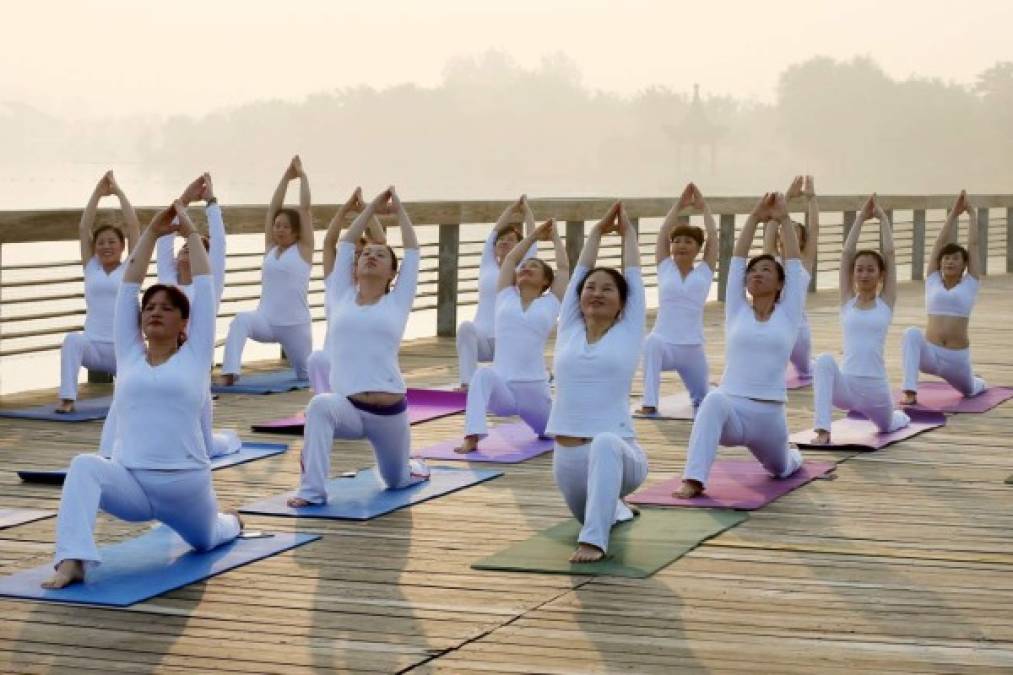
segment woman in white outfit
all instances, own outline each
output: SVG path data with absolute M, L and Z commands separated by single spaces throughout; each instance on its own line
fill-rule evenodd
M 116 399 L 121 415 L 118 441 L 111 459 L 92 454 L 78 455 L 72 462 L 63 488 L 57 524 L 56 573 L 42 586 L 55 589 L 84 579 L 87 567 L 101 563 L 93 532 L 98 509 L 129 522 L 158 520 L 166 524 L 197 550 L 208 550 L 238 537 L 242 527 L 237 515 L 219 513 L 200 421 L 201 409 L 207 397 L 214 346 L 215 300 L 208 259 L 200 239 L 180 202 L 158 213 L 138 241 L 128 263 L 116 301 L 114 337 L 118 368 Z M 178 288 L 157 284 L 147 289 L 139 306 L 138 296 L 157 237 L 177 230 L 189 245 L 195 298 L 192 307 Z
M 474 321 L 464 321 L 458 326 L 456 340 L 459 365 L 460 388 L 465 391 L 480 362 L 486 363 L 493 360 L 495 348 L 494 335 L 495 310 L 498 280 L 503 259 L 523 238 L 521 228 L 513 222 L 519 213 L 523 219 L 529 235 L 534 226 L 534 217 L 524 194 L 517 201 L 511 204 L 503 211 L 483 247 L 478 276 L 478 301 Z M 531 247 L 525 257 L 537 254 L 536 247 Z
M 570 559 L 574 564 L 598 561 L 606 555 L 612 524 L 631 519 L 634 513 L 621 499 L 636 489 L 646 477 L 648 469 L 645 454 L 636 441 L 629 410 L 629 393 L 638 362 L 645 328 L 646 302 L 640 267 L 638 237 L 620 201 L 612 206 L 603 218 L 590 230 L 562 302 L 554 358 L 557 394 L 545 433 L 555 439 L 553 463 L 554 478 L 571 512 L 582 524 L 577 547 Z M 618 232 L 622 239 L 623 274 L 611 268 L 595 267 L 601 237 L 609 232 Z
M 367 205 L 342 237 L 330 282 L 329 339 L 332 363 L 341 364 L 340 369 L 331 369 L 331 393 L 315 395 L 307 408 L 300 485 L 296 495 L 287 501 L 292 508 L 327 502 L 326 485 L 333 439 L 369 439 L 377 459 L 379 476 L 388 489 L 400 488 L 428 478 L 428 470 L 423 462 L 410 459 L 410 434 L 405 385 L 398 363 L 399 348 L 415 296 L 419 265 L 419 249 L 414 227 L 392 186 Z M 355 246 L 374 213 L 397 215 L 405 254 L 399 270 L 394 250 L 385 244 L 368 244 L 355 262 Z M 355 282 L 351 274 L 355 263 Z
M 785 406 L 786 396 L 784 373 L 802 318 L 809 277 L 799 258 L 800 253 L 795 229 L 790 221 L 784 196 L 778 193 L 768 193 L 760 200 L 747 220 L 736 242 L 729 268 L 726 298 L 726 364 L 719 388 L 708 393 L 698 411 L 692 428 L 682 486 L 674 495 L 681 498 L 693 498 L 704 491 L 719 446 L 745 445 L 767 471 L 778 477 L 788 477 L 802 465 L 802 455 L 789 445 Z M 757 224 L 769 219 L 779 222 L 786 257 L 783 267 L 772 255 L 764 254 L 747 261 Z
M 241 370 L 242 352 L 247 338 L 264 343 L 280 343 L 297 379 L 307 379 L 306 361 L 312 350 L 312 326 L 307 297 L 314 247 L 310 187 L 299 157 L 295 156 L 283 175 L 269 205 L 265 221 L 265 255 L 263 261 L 260 303 L 255 311 L 238 313 L 229 327 L 219 383 L 228 387 L 238 381 Z M 282 207 L 289 181 L 300 179 L 300 204 L 298 209 Z
M 811 279 L 814 272 L 818 247 L 819 231 L 819 208 L 815 193 L 813 176 L 795 176 L 785 195 L 786 200 L 803 198 L 807 203 L 808 225 L 792 221 L 799 242 L 802 264 Z M 807 312 L 803 311 L 803 318 L 789 360 L 800 378 L 812 378 L 812 355 L 811 329 L 809 325 Z M 777 235 L 777 227 L 764 227 L 764 252 L 772 255 L 779 254 L 784 261 L 783 241 Z
M 558 318 L 561 300 L 569 282 L 569 267 L 566 250 L 553 221 L 549 220 L 534 230 L 503 258 L 497 285 L 495 328 L 496 349 L 492 366 L 479 369 L 471 379 L 467 397 L 464 442 L 455 451 L 462 453 L 475 452 L 481 439 L 487 435 L 487 412 L 502 416 L 519 415 L 538 437 L 544 434 L 552 404 L 544 356 L 545 344 Z M 523 258 L 537 240 L 553 240 L 557 268 L 554 273 L 550 266 L 538 258 Z
M 709 370 L 704 344 L 703 313 L 712 282 L 718 254 L 718 233 L 714 219 L 699 189 L 691 182 L 667 215 L 658 233 L 656 252 L 659 304 L 655 326 L 643 344 L 643 381 L 644 393 L 641 410 L 642 414 L 656 414 L 660 395 L 660 380 L 662 371 L 677 371 L 690 396 L 694 409 L 698 408 L 709 388 Z M 690 206 L 702 212 L 706 229 L 706 244 L 702 228 L 678 223 L 680 212 Z M 698 265 L 695 260 L 703 248 L 703 258 Z
M 917 404 L 918 372 L 938 375 L 966 397 L 979 395 L 987 388 L 985 381 L 973 373 L 968 330 L 970 314 L 976 301 L 980 283 L 980 258 L 978 226 L 975 212 L 968 202 L 966 192 L 962 190 L 937 238 L 929 262 L 925 288 L 926 312 L 928 316 L 926 331 L 911 326 L 904 333 L 902 347 L 903 371 L 904 375 L 902 405 Z M 967 249 L 954 241 L 959 215 L 966 212 L 969 217 Z
M 322 259 L 324 277 L 325 315 L 330 304 L 330 277 L 333 272 L 337 255 L 337 248 L 341 230 L 347 220 L 361 212 L 365 205 L 362 199 L 361 188 L 357 187 L 351 196 L 338 210 L 328 225 L 323 242 Z M 310 385 L 314 394 L 331 393 L 330 382 L 331 361 L 328 346 L 329 330 L 325 336 L 324 349 L 313 351 L 308 358 L 307 363 Z M 386 244 L 385 232 L 379 220 L 374 216 L 370 220 L 366 233 L 355 244 L 355 253 L 356 259 L 367 243 Z M 354 267 L 353 267 L 352 276 L 354 282 Z
M 814 444 L 830 444 L 831 438 L 832 407 L 859 412 L 868 418 L 880 432 L 894 431 L 908 425 L 911 419 L 903 412 L 894 409 L 893 395 L 886 375 L 884 347 L 896 299 L 896 278 L 895 255 L 891 222 L 873 194 L 858 214 L 843 248 L 839 274 L 841 305 L 840 314 L 844 346 L 842 368 L 838 366 L 832 355 L 824 353 L 817 357 L 814 376 Z M 882 253 L 870 249 L 856 250 L 864 221 L 874 217 L 880 220 Z
M 81 259 L 84 270 L 84 283 L 86 314 L 83 332 L 67 333 L 61 348 L 61 378 L 59 390 L 60 403 L 54 410 L 58 413 L 73 413 L 78 390 L 78 375 L 82 365 L 89 369 L 112 374 L 116 373 L 115 351 L 113 347 L 113 317 L 116 295 L 123 276 L 124 266 L 121 261 L 124 249 L 132 250 L 139 236 L 139 224 L 136 213 L 125 194 L 116 181 L 112 171 L 108 171 L 98 182 L 82 214 L 79 227 Z M 126 227 L 126 235 L 118 226 L 106 225 L 93 229 L 98 202 L 104 196 L 117 195 Z

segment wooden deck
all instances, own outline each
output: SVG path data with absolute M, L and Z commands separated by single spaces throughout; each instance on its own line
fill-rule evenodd
M 334 670 L 397 672 L 769 672 L 776 673 L 1013 672 L 1013 487 L 1002 482 L 1013 470 L 1013 403 L 984 414 L 950 417 L 948 426 L 873 454 L 808 453 L 841 460 L 836 480 L 815 481 L 751 515 L 750 520 L 703 545 L 647 580 L 475 572 L 470 563 L 569 516 L 553 485 L 550 456 L 505 468 L 502 478 L 365 523 L 248 517 L 252 527 L 321 533 L 322 540 L 120 611 L 0 600 L 0 670 L 19 672 L 328 672 Z M 0 507 L 57 508 L 58 488 L 21 484 L 10 469 L 17 465 L 63 466 L 75 453 L 96 447 L 100 423 L 65 424 L 0 420 Z M 972 326 L 975 367 L 992 383 L 1013 384 L 1011 337 L 1013 276 L 996 276 L 986 280 Z M 301 439 L 291 438 L 294 452 L 213 473 L 220 500 L 227 508 L 296 486 Z M 4 572 L 46 562 L 53 549 L 55 519 L 0 531 L 0 563 Z M 649 482 L 670 476 L 683 465 L 689 422 L 636 422 L 652 466 Z M 302 392 L 271 396 L 223 396 L 217 404 L 216 425 L 246 429 L 251 421 L 288 413 L 310 398 Z M 454 341 L 430 339 L 406 345 L 402 362 L 412 384 L 443 384 L 455 379 Z M 893 381 L 899 381 L 899 343 L 903 327 L 924 322 L 920 284 L 904 284 L 887 350 Z M 816 353 L 840 346 L 834 293 L 823 292 L 809 300 Z M 461 415 L 413 427 L 414 443 L 427 444 L 461 433 Z M 337 442 L 333 471 L 369 465 L 372 456 L 366 442 Z M 707 307 L 708 350 L 714 374 L 722 369 L 721 307 Z M 790 420 L 793 430 L 811 426 L 811 393 L 791 392 Z M 142 529 L 101 516 L 98 535 L 110 542 Z M 51 391 L 4 400 L 4 406 L 54 398 Z M 276 441 L 281 437 L 244 433 L 245 437 Z M 666 374 L 662 390 L 672 391 L 675 379 Z

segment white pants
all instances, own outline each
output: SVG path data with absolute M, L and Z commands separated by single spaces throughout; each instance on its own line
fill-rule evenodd
M 695 408 L 699 406 L 709 389 L 709 367 L 703 345 L 678 345 L 669 343 L 652 332 L 645 340 L 643 348 L 643 386 L 644 392 L 642 406 L 657 407 L 659 401 L 661 372 L 675 370 L 679 374 Z
M 719 446 L 745 446 L 769 473 L 777 477 L 788 477 L 801 467 L 803 460 L 801 453 L 789 445 L 785 407 L 782 402 L 760 401 L 726 394 L 719 389 L 708 393 L 698 411 L 692 429 L 689 443 L 687 464 L 682 478 L 698 481 L 705 486 Z
M 307 379 L 306 361 L 312 350 L 312 328 L 311 323 L 283 326 L 271 324 L 266 316 L 258 311 L 238 313 L 230 325 L 225 344 L 222 373 L 227 374 L 238 375 L 241 371 L 242 354 L 247 338 L 262 343 L 280 343 L 282 348 L 298 379 Z
M 962 393 L 965 397 L 978 395 L 987 388 L 984 379 L 975 376 L 972 367 L 969 348 L 961 349 L 948 349 L 928 342 L 924 337 L 922 330 L 916 327 L 909 327 L 904 333 L 902 345 L 903 380 L 902 388 L 906 391 L 917 391 L 919 372 L 938 376 Z
M 817 356 L 814 375 L 814 428 L 829 431 L 832 423 L 832 408 L 836 407 L 843 410 L 859 412 L 868 418 L 880 432 L 893 432 L 910 424 L 910 417 L 902 411 L 895 409 L 892 391 L 886 377 L 859 376 L 842 373 L 831 355 L 825 353 Z
M 480 362 L 491 362 L 494 355 L 494 337 L 479 330 L 473 322 L 465 321 L 459 325 L 457 330 L 456 341 L 459 364 L 459 376 L 461 384 L 469 384 Z
M 64 560 L 81 560 L 89 566 L 102 562 L 93 535 L 98 509 L 121 519 L 132 522 L 158 520 L 175 530 L 186 542 L 199 551 L 209 550 L 236 538 L 240 532 L 239 520 L 235 515 L 219 513 L 209 469 L 173 470 L 131 470 L 111 460 L 92 454 L 83 454 L 74 458 L 64 483 L 58 516 L 55 566 Z
M 242 443 L 235 431 L 227 429 L 216 432 L 213 429 L 213 403 L 210 392 L 202 408 L 200 421 L 201 429 L 208 455 L 210 459 L 240 451 Z M 118 411 L 115 397 L 102 427 L 99 448 L 99 455 L 108 458 L 112 458 L 118 430 Z
M 297 496 L 311 503 L 323 503 L 327 501 L 326 483 L 329 476 L 330 456 L 334 438 L 350 440 L 367 438 L 373 447 L 380 477 L 388 489 L 404 486 L 412 481 L 410 463 L 410 429 L 407 411 L 393 415 L 378 415 L 358 409 L 343 395 L 329 393 L 314 396 L 306 410 L 304 433 L 304 444 L 301 457 L 301 479 Z
M 312 352 L 307 359 L 307 364 L 308 378 L 310 382 L 311 388 L 314 394 L 332 393 L 330 382 L 331 360 L 329 355 L 324 351 L 317 350 Z
M 476 435 L 483 437 L 488 434 L 486 417 L 487 411 L 499 416 L 518 415 L 539 437 L 544 434 L 552 404 L 548 381 L 507 381 L 490 366 L 478 370 L 471 380 L 467 395 L 465 430 L 466 435 Z
M 83 333 L 70 333 L 65 336 L 61 349 L 61 380 L 59 390 L 59 398 L 66 400 L 76 400 L 78 391 L 78 379 L 79 371 L 83 364 L 87 369 L 116 374 L 116 362 L 113 342 L 107 342 L 94 340 Z
M 568 447 L 555 444 L 553 459 L 554 478 L 571 512 L 582 525 L 577 542 L 592 545 L 607 553 L 611 527 L 617 522 L 629 520 L 634 515 L 620 499 L 637 489 L 647 477 L 648 469 L 645 453 L 633 439 L 625 439 L 613 433 L 602 433 L 595 436 L 591 442 L 580 446 Z
M 807 319 L 800 326 L 789 360 L 800 377 L 812 377 L 811 344 L 811 330 Z

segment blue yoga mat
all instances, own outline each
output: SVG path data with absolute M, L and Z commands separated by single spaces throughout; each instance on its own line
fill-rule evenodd
M 217 457 L 211 460 L 211 469 L 214 470 L 237 465 L 286 452 L 288 447 L 286 444 L 266 443 L 254 443 L 244 442 L 240 450 L 234 453 Z M 17 473 L 21 481 L 57 485 L 62 485 L 66 476 L 67 469 L 46 471 L 42 470 L 19 470 Z
M 312 518 L 366 520 L 501 476 L 501 471 L 478 469 L 464 469 L 445 467 L 432 467 L 430 479 L 401 489 L 389 490 L 383 488 L 373 468 L 361 470 L 353 477 L 341 477 L 330 480 L 327 485 L 329 500 L 327 504 L 310 506 L 298 509 L 289 507 L 285 501 L 296 492 L 289 492 L 240 507 L 242 513 Z
M 43 510 L 29 509 L 22 509 L 0 508 L 0 529 L 11 527 L 47 518 L 54 516 L 56 512 Z
M 25 408 L 0 409 L 0 417 L 43 420 L 63 422 L 79 422 L 101 420 L 107 416 L 112 400 L 112 395 L 84 400 L 75 401 L 75 411 L 71 413 L 56 413 L 55 409 L 58 404 L 50 404 Z
M 141 536 L 101 548 L 102 563 L 88 573 L 85 582 L 55 590 L 43 589 L 40 584 L 54 573 L 50 562 L 34 568 L 0 578 L 0 596 L 58 602 L 124 607 L 316 540 L 320 536 L 297 533 L 275 533 L 270 537 L 236 540 L 207 552 L 196 552 L 168 527 L 161 525 Z
M 229 386 L 223 386 L 212 383 L 211 393 L 254 394 L 266 394 L 279 393 L 310 388 L 310 384 L 308 380 L 297 379 L 292 370 L 284 370 L 257 374 L 243 375 L 236 384 Z

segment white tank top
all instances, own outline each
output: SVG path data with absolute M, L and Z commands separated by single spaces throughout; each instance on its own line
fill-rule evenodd
M 861 309 L 856 306 L 857 296 L 841 306 L 840 317 L 843 331 L 844 353 L 842 367 L 842 373 L 856 376 L 886 378 L 884 347 L 888 330 L 892 320 L 892 309 L 878 296 L 874 307 L 867 309 Z
M 84 267 L 84 284 L 86 311 L 84 334 L 93 340 L 103 342 L 113 342 L 114 329 L 113 324 L 117 295 L 126 266 L 122 263 L 111 272 L 107 274 L 96 257 L 92 257 Z
M 545 293 L 531 302 L 525 311 L 522 306 L 520 294 L 516 286 L 509 286 L 499 291 L 496 300 L 495 329 L 496 349 L 493 364 L 494 369 L 508 381 L 540 381 L 548 379 L 544 356 L 545 344 L 557 320 L 561 303 L 552 292 Z
M 944 286 L 941 275 L 938 271 L 931 274 L 926 280 L 925 293 L 926 311 L 928 315 L 937 315 L 963 317 L 969 317 L 975 303 L 980 284 L 979 280 L 969 274 L 965 274 L 955 286 L 949 289 Z
M 311 321 L 307 297 L 312 266 L 302 258 L 297 244 L 293 244 L 283 251 L 280 256 L 276 255 L 278 248 L 273 246 L 264 257 L 262 272 L 262 292 L 258 310 L 265 315 L 269 324 L 283 326 L 306 324 Z
M 703 320 L 704 307 L 710 290 L 713 277 L 713 272 L 706 262 L 701 262 L 684 278 L 673 260 L 669 257 L 657 265 L 659 301 L 658 311 L 653 333 L 668 343 L 678 345 L 699 345 L 704 343 Z

